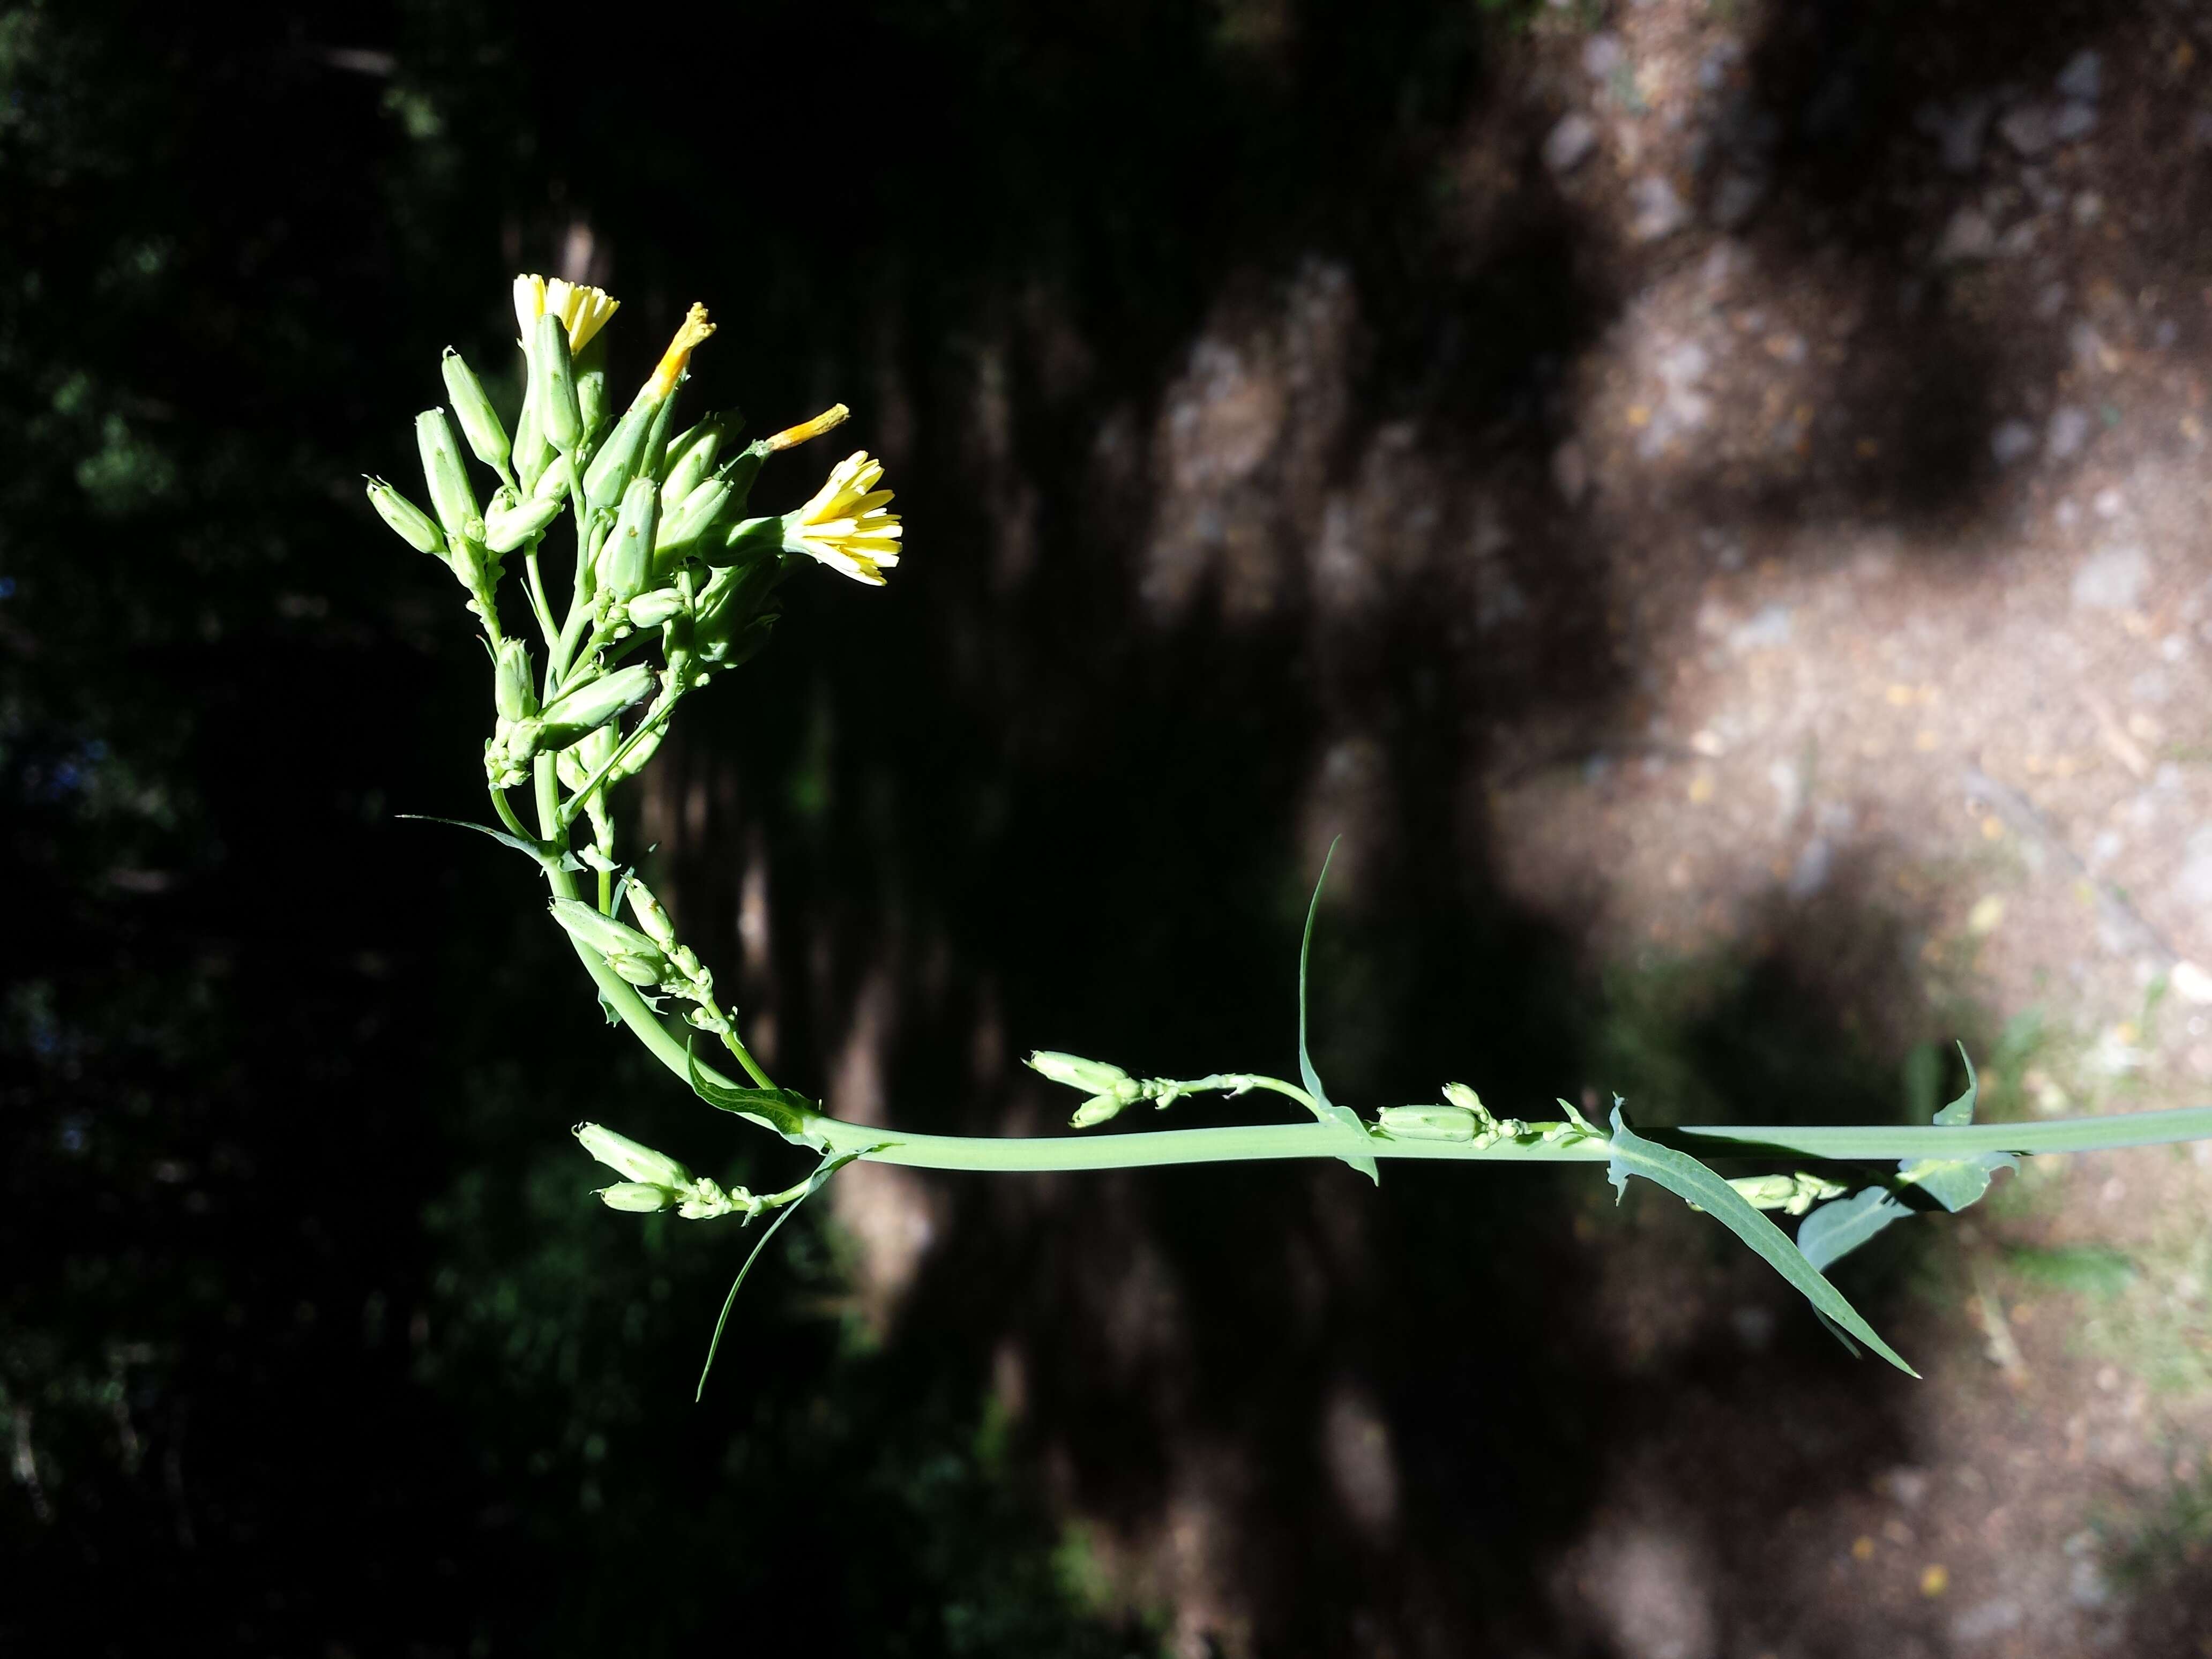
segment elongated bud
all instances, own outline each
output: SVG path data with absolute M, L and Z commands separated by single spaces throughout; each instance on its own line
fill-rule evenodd
M 658 944 L 664 947 L 673 947 L 677 942 L 672 921 L 657 899 L 643 883 L 633 876 L 625 887 L 626 896 L 643 930 Z
M 512 460 L 520 486 L 526 493 L 534 493 L 555 453 L 544 434 L 542 419 L 538 411 L 532 376 L 528 374 L 526 356 L 526 393 L 514 437 Z
M 601 1125 L 586 1121 L 574 1126 L 572 1131 L 586 1151 L 596 1160 L 631 1180 L 667 1187 L 682 1187 L 694 1180 L 691 1172 L 678 1161 Z
M 621 741 L 617 730 L 611 725 L 597 727 L 579 741 L 560 751 L 556 757 L 556 774 L 561 782 L 573 792 L 581 789 L 615 755 Z
M 1070 1117 L 1071 1127 L 1079 1129 L 1099 1126 L 1118 1115 L 1130 1103 L 1115 1095 L 1101 1094 L 1086 1100 Z
M 559 749 L 580 739 L 586 732 L 609 723 L 633 704 L 653 694 L 659 682 L 655 672 L 647 664 L 634 664 L 571 690 L 554 701 L 543 710 L 546 748 Z
M 424 553 L 442 554 L 445 550 L 444 538 L 437 524 L 388 483 L 373 477 L 368 480 L 367 493 L 374 507 L 388 526 L 415 549 Z
M 724 431 L 724 422 L 720 415 L 711 415 L 668 442 L 663 465 L 662 505 L 665 510 L 672 509 L 705 478 L 715 464 Z
M 811 419 L 775 434 L 761 441 L 768 453 L 775 453 L 790 448 L 827 433 L 844 422 L 850 416 L 847 405 L 837 404 Z
M 623 979 L 635 985 L 652 985 L 667 979 L 673 970 L 666 957 L 650 938 L 577 900 L 553 900 L 550 909 L 555 920 L 571 937 L 600 954 Z
M 456 350 L 448 346 L 441 361 L 441 370 L 456 417 L 473 453 L 483 464 L 496 470 L 503 467 L 510 455 L 510 441 L 507 432 L 477 375 Z
M 458 537 L 472 534 L 472 523 L 481 517 L 460 457 L 459 441 L 445 410 L 437 408 L 419 414 L 416 422 L 419 452 L 434 513 L 448 535 Z
M 506 506 L 495 505 L 485 516 L 486 545 L 494 553 L 505 553 L 542 533 L 563 510 L 564 502 L 556 497 L 550 499 L 533 499 Z
M 574 363 L 580 418 L 583 435 L 586 441 L 604 428 L 607 416 L 605 339 L 595 338 L 575 354 Z
M 595 452 L 583 477 L 587 507 L 595 511 L 619 501 L 636 472 L 659 405 L 635 404 L 617 422 L 608 437 Z
M 1112 1092 L 1132 1079 L 1121 1066 L 1054 1051 L 1036 1051 L 1025 1057 L 1024 1063 L 1051 1081 L 1093 1093 Z
M 532 687 L 532 670 L 528 647 L 523 640 L 513 636 L 504 639 L 497 648 L 495 683 L 495 705 L 498 714 L 503 720 L 514 721 L 527 719 L 537 713 L 537 701 Z
M 643 592 L 652 578 L 653 544 L 659 514 L 659 489 L 652 478 L 641 477 L 634 479 L 624 495 L 617 522 L 599 551 L 597 566 L 601 586 L 610 589 L 617 600 L 628 601 Z
M 640 630 L 659 627 L 685 610 L 686 603 L 680 591 L 674 587 L 664 587 L 643 593 L 628 603 L 625 612 L 631 625 Z
M 1420 1104 L 1382 1108 L 1377 1115 L 1379 1126 L 1387 1133 L 1397 1139 L 1466 1142 L 1474 1139 L 1480 1123 L 1474 1112 L 1456 1106 Z
M 654 1184 L 638 1182 L 621 1182 L 598 1190 L 597 1194 L 609 1208 L 628 1212 L 649 1213 L 662 1212 L 676 1207 L 684 1200 L 681 1194 Z
M 702 548 L 731 498 L 732 488 L 726 480 L 710 478 L 699 484 L 671 512 L 665 513 L 656 538 L 656 562 L 664 568 Z
M 574 448 L 581 437 L 582 427 L 574 366 L 566 329 L 558 317 L 550 313 L 539 317 L 530 354 L 538 405 L 544 435 L 556 449 L 565 453 Z

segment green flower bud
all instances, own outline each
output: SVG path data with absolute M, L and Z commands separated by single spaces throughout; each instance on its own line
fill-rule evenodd
M 574 367 L 566 328 L 559 317 L 548 312 L 538 319 L 530 355 L 538 412 L 545 437 L 556 449 L 566 454 L 580 442 L 583 430 Z
M 449 540 L 449 563 L 457 579 L 473 593 L 487 585 L 491 571 L 491 563 L 481 542 L 465 534 L 457 534 Z
M 543 710 L 543 720 L 547 730 L 546 748 L 563 749 L 592 730 L 607 724 L 635 703 L 651 695 L 658 684 L 655 672 L 646 664 L 635 664 L 610 674 L 604 675 L 562 696 Z
M 623 1212 L 645 1213 L 659 1212 L 678 1206 L 682 1199 L 680 1194 L 656 1185 L 637 1182 L 622 1182 L 599 1190 L 597 1194 L 611 1208 Z
M 697 485 L 661 522 L 655 548 L 656 560 L 662 568 L 669 568 L 677 561 L 701 549 L 732 496 L 731 487 L 726 480 L 710 479 Z
M 641 882 L 634 877 L 626 884 L 625 893 L 629 902 L 646 933 L 664 948 L 673 948 L 678 944 L 672 921 L 655 896 Z
M 609 725 L 598 727 L 576 743 L 561 750 L 556 758 L 556 773 L 560 781 L 572 791 L 580 790 L 613 757 L 622 741 L 617 728 Z
M 532 664 L 526 643 L 519 637 L 505 638 L 497 648 L 495 665 L 495 708 L 502 720 L 520 721 L 535 714 L 538 710 L 532 684 Z
M 1121 1085 L 1132 1081 L 1127 1073 L 1117 1066 L 1054 1051 L 1036 1051 L 1025 1057 L 1024 1063 L 1051 1081 L 1097 1094 L 1115 1093 Z
M 1113 1094 L 1100 1094 L 1087 1100 L 1071 1115 L 1070 1126 L 1079 1129 L 1091 1127 L 1109 1121 L 1121 1113 L 1129 1103 Z
M 1489 1128 L 1495 1121 L 1482 1103 L 1474 1088 L 1461 1083 L 1447 1083 L 1441 1091 L 1450 1104 L 1474 1115 L 1479 1131 Z
M 548 468 L 555 453 L 545 439 L 533 385 L 526 392 L 514 442 L 512 459 L 520 483 L 526 493 L 535 494 L 541 482 L 549 476 Z
M 474 533 L 471 526 L 481 517 L 459 456 L 459 445 L 451 423 L 442 408 L 418 414 L 416 423 L 418 447 L 434 512 L 444 530 L 454 538 Z
M 456 350 L 448 346 L 441 360 L 441 369 L 454 414 L 474 455 L 483 464 L 496 470 L 503 467 L 510 454 L 510 440 L 479 380 Z
M 669 442 L 663 465 L 662 505 L 665 511 L 672 510 L 704 480 L 715 463 L 725 426 L 720 415 L 711 415 Z
M 1419 1104 L 1382 1108 L 1377 1114 L 1379 1126 L 1387 1133 L 1396 1139 L 1459 1142 L 1473 1141 L 1480 1123 L 1474 1112 L 1457 1106 Z
M 368 478 L 367 494 L 386 524 L 417 551 L 442 555 L 445 550 L 445 540 L 437 524 L 391 485 L 378 477 Z
M 578 901 L 564 899 L 552 902 L 551 911 L 554 918 L 572 938 L 599 952 L 623 979 L 635 985 L 650 985 L 662 982 L 672 975 L 672 965 L 659 946 L 648 937 Z
M 650 581 L 653 566 L 653 549 L 659 514 L 659 492 L 654 482 L 647 476 L 634 479 L 624 493 L 617 524 L 598 554 L 597 568 L 600 586 L 611 592 L 617 600 L 628 601 L 643 592 Z
M 677 588 L 670 587 L 648 592 L 630 601 L 626 608 L 629 619 L 633 626 L 641 629 L 659 627 L 684 609 L 686 601 Z
M 613 505 L 622 498 L 639 465 L 658 406 L 651 404 L 634 404 L 616 424 L 611 433 L 594 453 L 583 477 L 587 506 L 593 510 Z
M 591 441 L 603 428 L 606 420 L 605 341 L 603 336 L 594 336 L 574 358 L 580 417 L 585 441 Z
M 586 1152 L 597 1161 L 631 1180 L 664 1187 L 684 1187 L 693 1182 L 692 1173 L 682 1163 L 605 1127 L 587 1121 L 574 1125 L 571 1130 Z
M 558 499 L 534 499 L 501 507 L 495 502 L 485 516 L 486 545 L 495 553 L 507 552 L 543 532 L 561 513 L 564 503 Z

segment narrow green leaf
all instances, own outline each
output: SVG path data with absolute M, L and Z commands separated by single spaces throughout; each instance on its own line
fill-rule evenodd
M 1933 1121 L 1937 1127 L 1963 1127 L 1972 1124 L 1978 1099 L 1978 1081 L 1972 1062 L 1960 1042 L 1957 1046 L 1967 1073 L 1967 1087 L 1963 1094 L 1934 1114 Z
M 1839 1199 L 1815 1208 L 1798 1227 L 1796 1247 L 1816 1270 L 1821 1271 L 1893 1224 L 1913 1213 L 1886 1188 L 1869 1186 L 1847 1199 Z
M 1814 1309 L 1909 1376 L 1920 1375 L 1887 1346 L 1791 1240 L 1717 1174 L 1689 1156 L 1637 1136 L 1626 1124 L 1617 1098 L 1612 1115 L 1612 1158 L 1607 1174 L 1618 1194 L 1625 1194 L 1629 1176 L 1640 1174 L 1717 1218 L 1804 1295 Z
M 398 818 L 408 821 L 428 822 L 470 830 L 486 836 L 501 843 L 523 852 L 542 864 L 555 856 L 549 844 L 529 841 L 491 826 L 431 815 L 397 814 Z
M 1379 1172 L 1365 1126 L 1354 1111 L 1330 1102 L 1310 1060 L 1308 1045 L 1307 987 L 1310 951 L 1322 891 L 1340 837 L 1332 842 L 1311 900 L 1302 940 L 1298 973 L 1298 1055 L 1302 1085 L 1313 1101 L 1313 1109 L 1320 1121 L 1340 1125 L 1347 1146 L 1336 1156 L 1379 1186 Z
M 718 1109 L 763 1121 L 787 1140 L 812 1147 L 820 1144 L 809 1125 L 817 1110 L 814 1103 L 793 1090 L 729 1086 L 709 1079 L 700 1066 L 689 1040 L 686 1048 L 688 1080 L 699 1097 Z
M 808 1179 L 804 1191 L 778 1211 L 746 1258 L 732 1284 L 717 1320 L 695 1395 L 695 1404 L 703 1400 L 703 1389 L 715 1359 L 726 1323 L 738 1294 L 750 1269 L 781 1226 L 839 1170 L 881 1147 L 873 1147 L 824 1158 Z

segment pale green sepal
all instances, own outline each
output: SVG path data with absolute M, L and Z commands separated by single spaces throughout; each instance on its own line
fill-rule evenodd
M 695 1393 L 695 1404 L 703 1399 L 703 1389 L 715 1358 L 726 1322 L 737 1296 L 752 1266 L 784 1222 L 839 1170 L 882 1147 L 877 1146 L 824 1158 L 808 1180 L 804 1191 L 780 1209 L 740 1267 L 720 1313 L 710 1341 L 710 1345 Z
M 574 449 L 580 441 L 584 431 L 574 367 L 565 325 L 556 314 L 549 312 L 539 317 L 530 356 L 534 379 L 533 389 L 545 437 L 554 448 L 565 453 Z
M 486 544 L 492 552 L 504 553 L 541 534 L 563 510 L 565 503 L 558 498 L 533 498 L 508 507 L 495 506 L 486 514 Z
M 1888 1346 L 1787 1236 L 1713 1171 L 1687 1155 L 1641 1138 L 1626 1126 L 1617 1101 L 1612 1114 L 1611 1158 L 1607 1174 L 1618 1194 L 1624 1194 L 1631 1174 L 1643 1176 L 1717 1217 L 1778 1272 L 1821 1313 L 1910 1376 L 1920 1375 Z
M 1816 1269 L 1823 1270 L 1895 1222 L 1907 1218 L 1913 1212 L 1884 1188 L 1867 1187 L 1848 1199 L 1836 1200 L 1813 1211 L 1799 1226 L 1796 1243 L 1800 1250 Z
M 446 412 L 441 408 L 421 412 L 416 418 L 418 451 L 435 516 L 449 537 L 472 537 L 481 515 L 459 455 L 459 441 Z
M 608 1207 L 622 1212 L 641 1213 L 654 1213 L 675 1207 L 680 1200 L 678 1193 L 654 1184 L 632 1182 L 617 1183 L 596 1190 L 596 1194 Z
M 687 1079 L 699 1097 L 718 1109 L 757 1119 L 780 1133 L 787 1142 L 818 1148 L 822 1143 L 810 1124 L 817 1113 L 813 1103 L 793 1090 L 738 1087 L 715 1083 L 704 1074 L 687 1042 Z
M 1322 888 L 1338 842 L 1333 841 L 1314 891 L 1302 940 L 1298 973 L 1298 1055 L 1302 1084 L 1312 1100 L 1314 1111 L 1320 1121 L 1341 1126 L 1345 1147 L 1335 1155 L 1379 1186 L 1379 1173 L 1366 1127 L 1354 1111 L 1330 1102 L 1310 1060 L 1308 1044 L 1307 994 L 1310 949 Z

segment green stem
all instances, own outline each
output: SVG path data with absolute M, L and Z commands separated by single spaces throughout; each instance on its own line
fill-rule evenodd
M 533 538 L 526 552 L 525 559 L 528 599 L 540 626 L 542 635 L 549 650 L 557 646 L 561 631 L 552 615 L 550 601 L 544 587 L 538 548 L 541 538 Z

